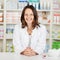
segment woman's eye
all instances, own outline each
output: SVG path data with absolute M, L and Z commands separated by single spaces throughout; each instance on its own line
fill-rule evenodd
M 28 16 L 26 13 L 25 16 Z
M 28 14 L 30 15 L 26 14 L 23 16 L 33 16 L 33 14 Z
M 33 16 L 33 14 L 31 14 L 29 15 Z

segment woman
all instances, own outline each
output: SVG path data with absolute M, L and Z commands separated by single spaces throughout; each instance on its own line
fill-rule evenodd
M 31 5 L 26 5 L 28 6 L 25 6 L 22 12 L 21 19 L 21 25 L 16 25 L 14 30 L 13 37 L 13 41 L 15 52 L 18 52 L 16 53 L 24 55 L 29 56 L 33 56 L 37 55 L 42 54 L 45 48 L 46 44 L 46 27 L 45 26 L 38 23 L 38 17 L 36 9 Z

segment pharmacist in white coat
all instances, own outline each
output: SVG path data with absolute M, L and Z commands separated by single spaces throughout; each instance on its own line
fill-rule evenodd
M 43 25 L 38 23 L 38 17 L 36 9 L 31 5 L 26 5 L 28 6 L 25 6 L 22 12 L 21 17 L 21 22 L 20 26 L 19 24 L 15 26 L 13 36 L 13 41 L 14 49 L 16 53 L 28 56 L 33 56 L 37 55 L 42 54 L 45 49 L 46 43 L 46 27 Z

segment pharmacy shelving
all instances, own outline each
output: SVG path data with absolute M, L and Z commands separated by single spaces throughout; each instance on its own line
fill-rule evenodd
M 0 51 L 3 52 L 3 45 L 4 41 L 3 43 L 4 39 L 4 14 L 3 16 L 4 12 L 4 4 L 3 6 L 4 2 L 3 0 L 0 0 Z
M 13 52 L 14 49 L 13 48 L 12 37 L 13 39 L 13 32 L 15 24 L 19 24 L 20 22 L 20 18 L 23 7 L 28 4 L 28 2 L 21 2 L 19 2 L 23 0 L 0 0 L 1 4 L 0 2 L 0 12 L 3 13 L 3 18 L 2 16 L 3 20 L 4 21 L 0 22 L 0 27 L 3 26 L 3 32 L 4 30 L 3 34 L 3 38 L 0 38 L 0 46 L 2 46 L 0 49 L 0 51 L 7 52 Z M 40 1 L 38 3 L 34 2 L 33 3 L 31 2 L 29 2 L 29 4 L 31 4 L 37 9 L 38 17 L 40 23 L 45 25 L 47 29 L 47 45 L 49 45 L 49 48 L 53 48 L 51 47 L 55 44 L 53 43 L 57 41 L 58 42 L 60 42 L 60 38 L 54 37 L 52 36 L 55 34 L 52 34 L 56 31 L 55 26 L 57 29 L 58 27 L 60 32 L 60 27 L 59 29 L 60 25 L 60 21 L 59 23 L 56 23 L 56 21 L 54 19 L 57 17 L 53 15 L 57 12 L 58 13 L 60 13 L 60 7 L 56 4 L 60 4 L 58 3 L 54 3 L 57 1 L 58 2 L 59 1 L 60 2 L 59 0 L 48 0 L 50 1 L 46 0 L 39 0 Z M 56 11 L 56 5 L 58 7 Z M 59 17 L 59 22 L 60 20 L 60 15 Z M 30 0 L 25 0 L 25 1 L 29 1 Z M 37 0 L 33 0 L 36 1 L 39 1 Z M 22 3 L 23 3 L 25 4 L 23 5 Z M 55 31 L 52 30 L 54 30 L 55 28 Z M 30 1 L 34 1 L 32 0 Z M 55 23 L 53 22 L 55 21 Z
M 0 22 L 0 25 L 3 25 L 3 22 Z
M 52 48 L 56 48 L 56 49 L 60 48 L 60 0 L 53 0 L 53 12 L 52 25 Z

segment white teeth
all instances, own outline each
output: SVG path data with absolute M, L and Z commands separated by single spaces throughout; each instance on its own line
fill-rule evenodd
M 32 20 L 30 19 L 25 19 L 28 20 Z
M 26 17 L 26 20 L 33 20 L 31 19 L 27 19 Z

